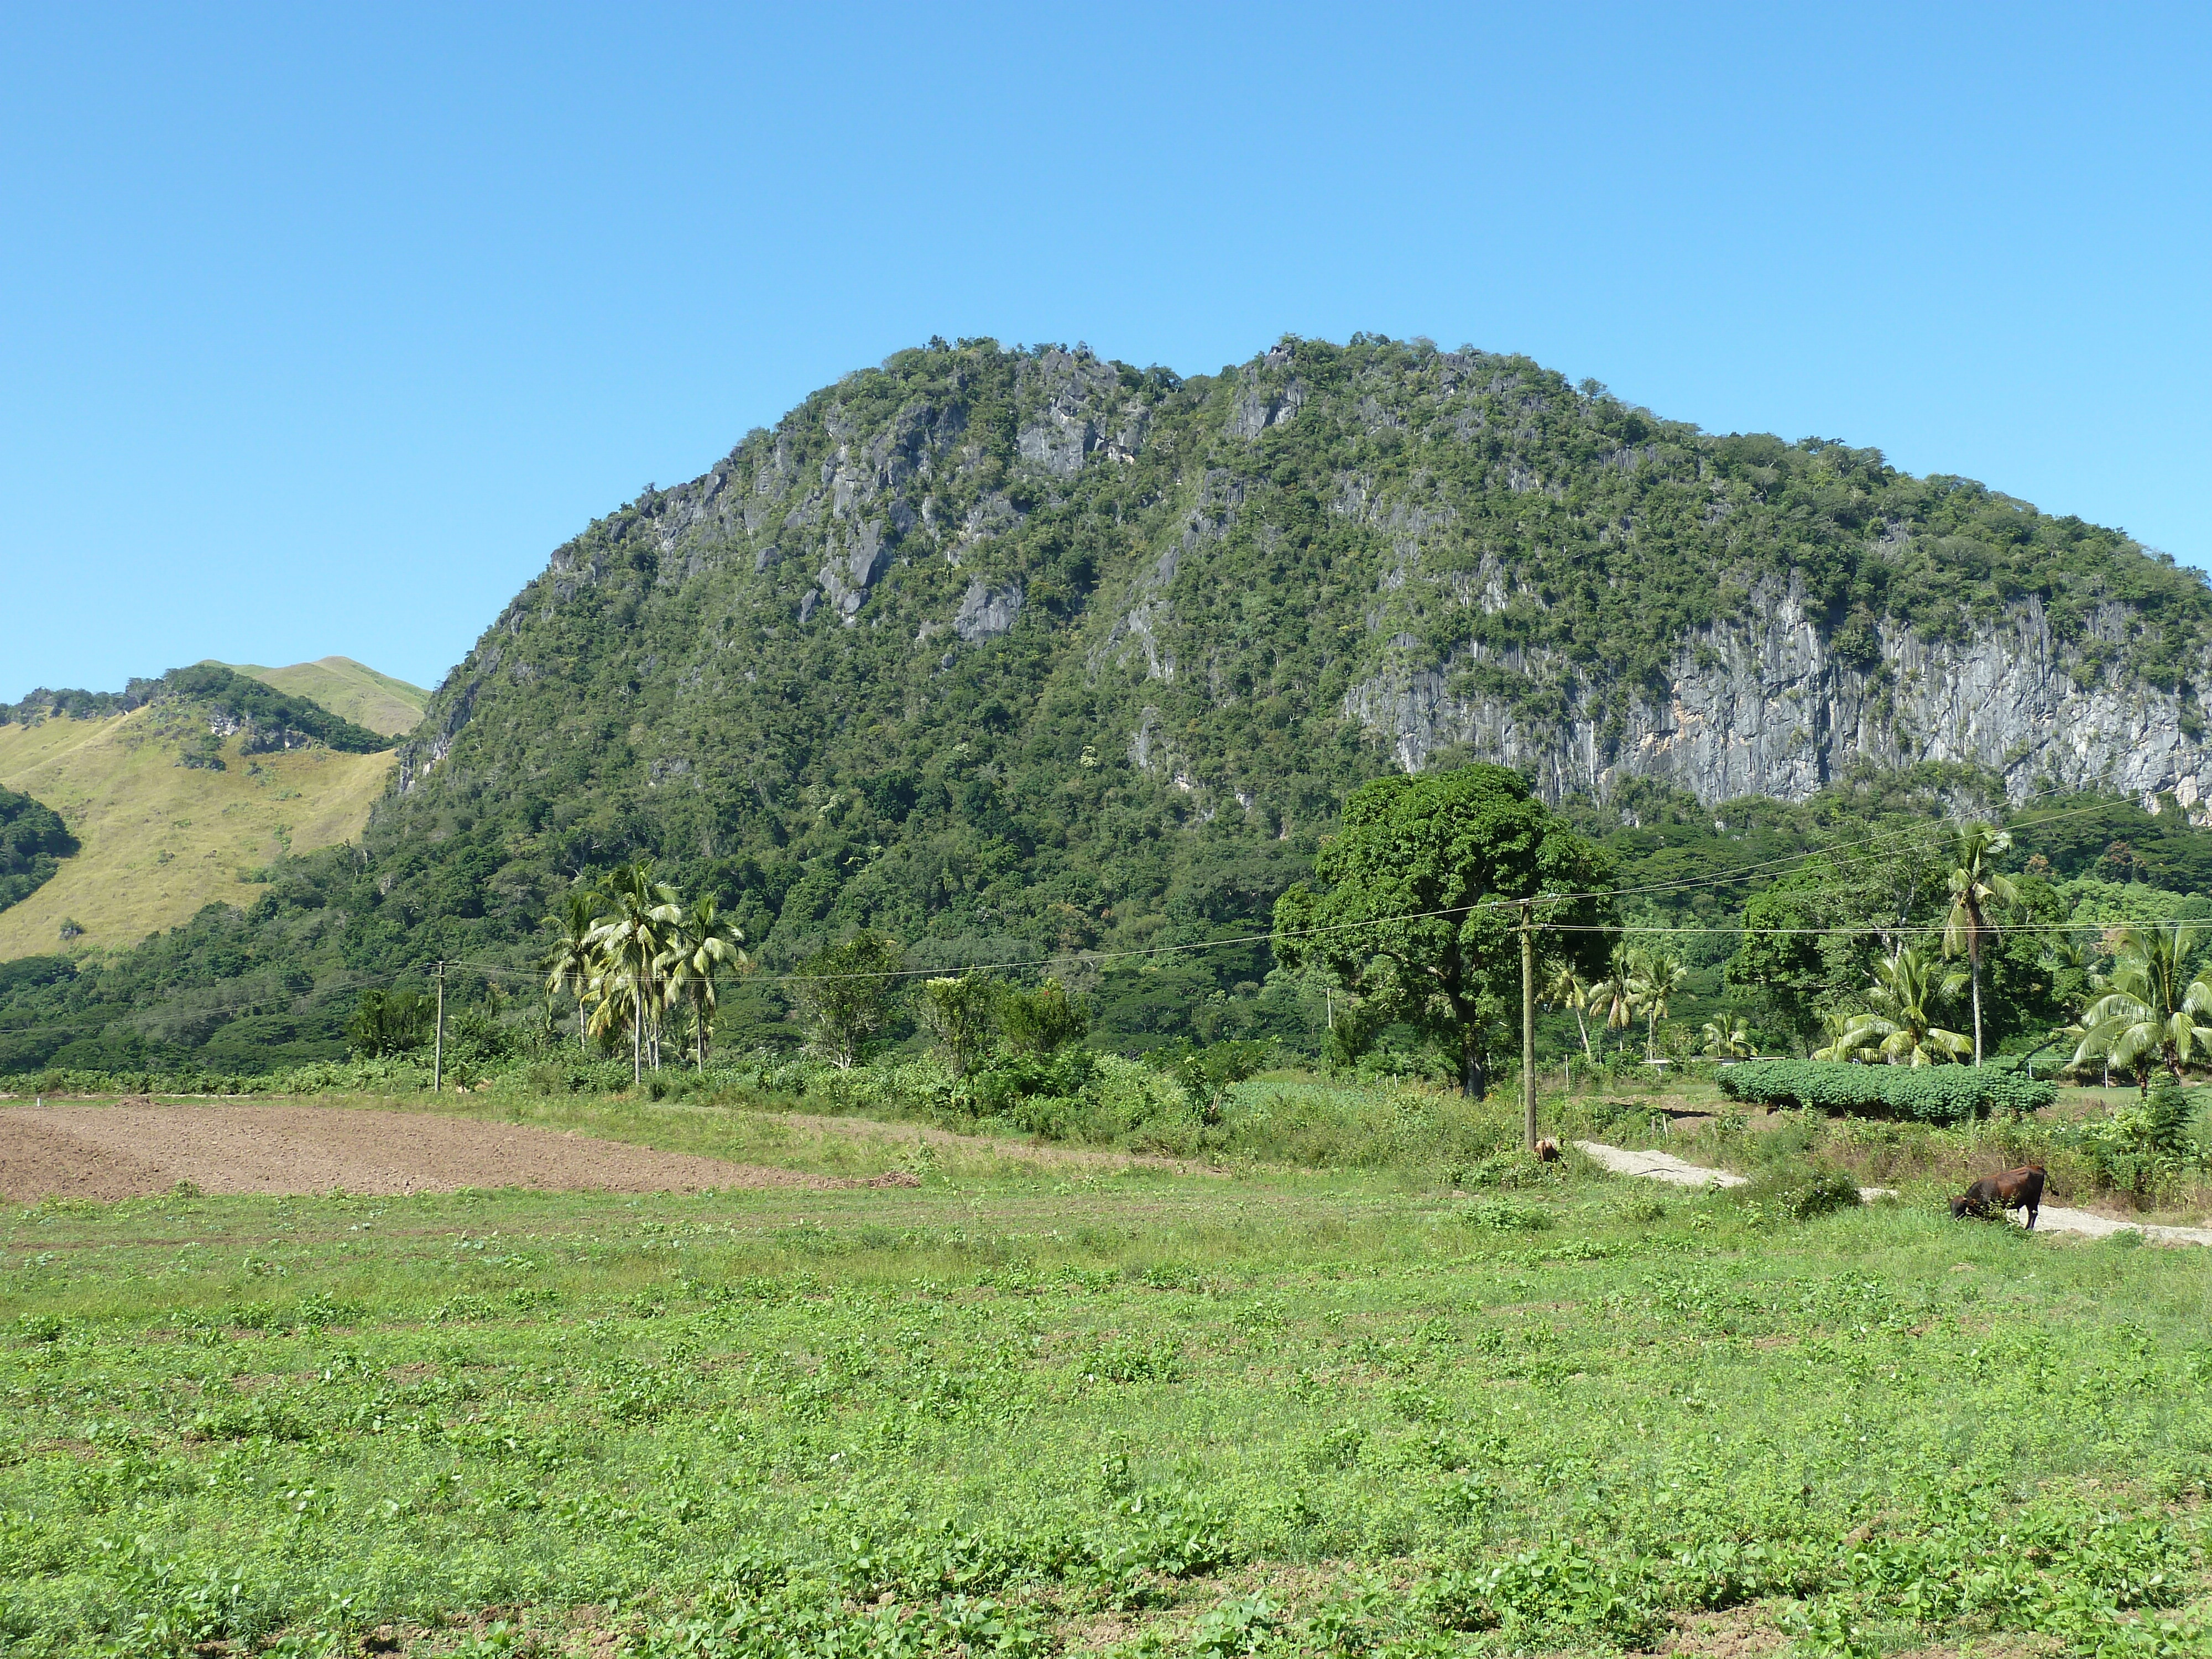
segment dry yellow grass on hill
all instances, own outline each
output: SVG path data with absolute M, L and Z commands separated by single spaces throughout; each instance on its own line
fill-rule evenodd
M 29 794 L 59 813 L 82 845 L 51 880 L 21 902 L 0 912 L 0 960 L 85 947 L 112 949 L 134 945 L 149 933 L 181 924 L 210 902 L 248 904 L 259 889 L 240 878 L 284 852 L 302 853 L 358 836 L 396 761 L 392 752 L 354 756 L 322 748 L 242 757 L 235 738 L 223 745 L 223 771 L 178 766 L 178 745 L 158 729 L 156 709 L 143 708 L 129 714 L 99 720 L 52 719 L 36 726 L 0 726 L 0 786 Z M 86 930 L 70 946 L 59 935 L 65 918 Z
M 274 668 L 254 665 L 223 665 L 288 694 L 307 697 L 335 714 L 384 736 L 403 736 L 418 723 L 430 693 L 343 656 L 329 656 L 316 660 Z

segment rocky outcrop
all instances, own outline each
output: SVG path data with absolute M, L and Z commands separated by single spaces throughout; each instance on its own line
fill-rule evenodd
M 890 553 L 884 539 L 884 520 L 878 519 L 856 526 L 838 555 L 825 562 L 816 577 L 820 590 L 847 626 L 851 625 L 872 587 L 889 567 Z M 813 606 L 807 605 L 805 613 L 811 616 Z
M 1963 643 L 1925 641 L 1893 621 L 1879 625 L 1880 661 L 1856 664 L 1838 659 L 1795 582 L 1754 593 L 1755 628 L 1717 629 L 1685 640 L 1671 665 L 1666 695 L 1571 675 L 1556 659 L 1493 659 L 1525 692 L 1466 673 L 1477 659 L 1463 652 L 1447 663 L 1421 660 L 1412 636 L 1396 638 L 1382 671 L 1356 684 L 1343 699 L 1342 714 L 1389 739 L 1400 766 L 1415 771 L 1447 747 L 1534 770 L 1550 797 L 1588 790 L 1601 796 L 1625 777 L 1647 777 L 1674 783 L 1708 802 L 1753 794 L 1802 799 L 1863 761 L 1889 768 L 1927 761 L 1968 763 L 1998 771 L 2014 799 L 2055 787 L 2091 787 L 2135 794 L 2154 810 L 2163 795 L 2195 811 L 2212 792 L 2212 751 L 2180 697 L 2087 668 L 2081 653 L 2063 649 L 2033 598 Z M 1546 689 L 1561 694 L 1566 717 L 1542 708 Z M 2118 613 L 2098 619 L 2110 631 L 2124 625 Z
M 1000 588 L 991 588 L 979 579 L 970 582 L 953 619 L 953 631 L 964 643 L 975 644 L 1010 633 L 1019 616 L 1024 602 L 1024 590 L 1018 581 Z
M 402 752 L 398 790 L 411 794 L 437 767 L 465 789 L 479 765 L 455 741 L 477 720 L 496 750 L 500 698 L 583 696 L 568 636 L 533 635 L 566 606 L 604 649 L 589 668 L 601 708 L 637 696 L 678 734 L 693 720 L 739 732 L 781 719 L 768 704 L 854 665 L 839 695 L 904 713 L 917 755 L 953 696 L 1023 720 L 1059 676 L 1086 711 L 1085 768 L 1127 763 L 1182 820 L 1224 806 L 1314 817 L 1379 767 L 1484 757 L 1528 768 L 1553 799 L 1649 776 L 1715 801 L 1747 793 L 1803 799 L 1856 767 L 1948 760 L 1994 769 L 2017 798 L 2048 787 L 2105 787 L 2197 807 L 2212 787 L 2191 683 L 2212 690 L 2212 601 L 2114 532 L 2051 520 L 1966 480 L 1910 480 L 1869 450 L 1698 433 L 1515 358 L 1369 340 L 1343 349 L 1289 340 L 1219 378 L 1189 381 L 1049 346 L 1018 353 L 939 342 L 830 386 L 684 486 L 647 489 L 566 545 L 477 643 Z M 694 774 L 772 810 L 761 781 L 702 750 Z M 692 750 L 647 732 L 642 764 Z M 960 653 L 1014 634 L 1024 649 Z M 795 750 L 784 786 L 820 758 Z

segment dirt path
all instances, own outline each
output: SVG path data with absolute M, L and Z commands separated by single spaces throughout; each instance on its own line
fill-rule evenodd
M 1747 1178 L 1732 1173 L 1694 1165 L 1668 1153 L 1653 1151 L 1634 1152 L 1589 1141 L 1575 1141 L 1573 1146 L 1612 1171 L 1689 1187 L 1717 1186 L 1724 1188 L 1747 1184 Z
M 817 1189 L 913 1183 L 911 1176 L 893 1175 L 863 1182 L 670 1152 L 523 1126 L 427 1115 L 290 1105 L 160 1105 L 127 1102 L 115 1107 L 19 1107 L 0 1110 L 0 1194 L 17 1203 L 55 1196 L 107 1200 L 163 1192 L 186 1180 L 209 1194 L 316 1194 L 337 1188 L 364 1195 L 503 1187 L 636 1193 L 730 1188 L 801 1188 Z
M 1747 1184 L 1747 1178 L 1729 1172 L 1694 1165 L 1664 1152 L 1629 1151 L 1589 1141 L 1576 1141 L 1575 1146 L 1609 1170 L 1621 1174 L 1659 1180 L 1678 1185 L 1731 1187 Z M 2039 1211 L 2038 1225 L 2040 1230 L 2071 1232 L 2101 1238 L 2123 1231 L 2140 1231 L 2147 1242 L 2212 1245 L 2212 1229 L 2166 1226 L 2123 1221 L 2072 1208 L 2046 1205 Z M 1897 1196 L 1892 1188 L 1861 1188 L 1862 1200 Z

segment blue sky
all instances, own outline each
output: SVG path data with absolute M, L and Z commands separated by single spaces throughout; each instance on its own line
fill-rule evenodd
M 2191 565 L 2212 562 L 2209 282 L 2212 28 L 2203 9 L 1115 7 L 720 9 L 37 7 L 0 5 L 0 699 L 40 684 L 105 687 L 204 656 L 277 664 L 337 652 L 434 684 L 561 540 L 647 483 L 685 479 L 819 385 L 933 334 L 1067 342 L 1192 374 L 1243 359 L 1286 331 L 1339 339 L 1361 328 L 1521 352 L 1705 428 L 1834 436 L 2129 531 Z

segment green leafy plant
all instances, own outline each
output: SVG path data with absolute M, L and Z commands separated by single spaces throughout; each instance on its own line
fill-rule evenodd
M 2073 1063 L 2078 1066 L 2093 1058 L 2135 1072 L 2146 1091 L 2153 1067 L 2161 1066 L 2178 1081 L 2183 1065 L 2212 1050 L 2212 1029 L 2199 1021 L 2212 1017 L 2212 985 L 2195 975 L 2193 963 L 2202 933 L 2195 924 L 2183 922 L 2127 928 L 2118 943 L 2116 964 L 2106 991 L 2082 1012 L 2081 1036 Z
M 1004 988 L 980 974 L 927 979 L 921 986 L 918 1006 L 922 1022 L 936 1039 L 957 1077 L 963 1075 L 988 1049 L 997 1030 L 999 1008 Z
M 1000 998 L 995 1009 L 997 1025 L 1009 1048 L 1018 1056 L 1042 1056 L 1081 1042 L 1088 1029 L 1088 1014 L 1080 1000 L 1073 997 L 1058 981 L 1048 979 L 1035 991 L 1006 990 Z
M 1721 1071 L 1718 1080 L 1722 1093 L 1731 1100 L 1774 1108 L 1802 1108 L 1826 1112 L 1869 1114 L 1942 1123 L 2001 1114 L 2020 1115 L 2042 1109 L 2057 1099 L 2053 1084 L 1992 1068 L 1863 1066 L 1822 1060 L 1762 1060 L 1741 1063 Z

